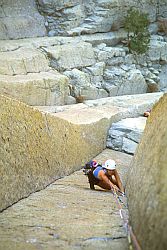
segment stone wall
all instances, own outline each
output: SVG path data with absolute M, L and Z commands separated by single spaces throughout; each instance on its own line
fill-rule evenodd
M 85 123 L 84 119 L 80 120 L 79 123 L 73 123 L 53 115 L 45 114 L 18 101 L 2 96 L 0 96 L 0 174 L 1 178 L 0 185 L 0 210 L 4 209 L 20 199 L 27 196 L 31 193 L 43 188 L 53 181 L 61 177 L 69 174 L 75 170 L 80 168 L 84 163 L 98 154 L 105 148 L 107 131 L 110 121 L 110 116 L 101 113 L 98 117 L 93 110 L 94 115 L 91 122 L 89 121 Z M 119 108 L 114 108 L 114 114 L 118 113 Z M 110 109 L 110 114 L 112 117 L 112 113 Z
M 138 147 L 134 158 L 132 162 L 128 180 L 127 189 L 129 201 L 129 208 L 131 221 L 136 235 L 141 245 L 142 249 L 147 250 L 167 249 L 167 243 L 166 239 L 167 231 L 167 191 L 166 193 L 167 187 L 167 126 L 166 128 L 167 120 L 166 112 L 167 108 L 167 94 L 166 93 L 154 107 L 149 118 L 148 118 L 145 130 L 141 142 Z

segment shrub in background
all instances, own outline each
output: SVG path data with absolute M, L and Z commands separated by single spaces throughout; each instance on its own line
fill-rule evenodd
M 127 14 L 127 16 L 125 19 L 125 29 L 128 33 L 128 43 L 129 51 L 132 53 L 142 54 L 146 52 L 148 50 L 149 46 L 150 38 L 150 34 L 148 29 L 149 23 L 148 14 L 144 13 L 142 13 L 138 10 L 132 9 L 130 9 Z

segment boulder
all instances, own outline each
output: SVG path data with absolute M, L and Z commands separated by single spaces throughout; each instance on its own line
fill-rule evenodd
M 147 85 L 143 76 L 140 71 L 136 69 L 133 69 L 128 72 L 127 73 L 125 77 L 125 81 L 122 81 L 118 87 L 118 90 L 117 95 L 122 95 L 135 94 L 139 94 L 146 93 L 147 91 Z
M 94 52 L 91 44 L 84 42 L 79 42 L 77 43 L 73 43 L 57 46 L 48 47 L 46 50 L 48 54 L 48 55 L 51 59 L 51 66 L 55 68 L 56 69 L 64 71 L 64 70 L 76 68 L 86 67 L 95 64 Z
M 109 66 L 110 64 L 110 59 L 111 61 L 113 57 L 124 57 L 126 54 L 124 49 L 123 48 L 115 47 L 105 47 L 101 50 L 100 50 L 97 57 L 99 61 L 101 61 L 106 62 Z
M 101 62 L 97 63 L 94 65 L 90 67 L 86 67 L 86 70 L 85 71 L 94 76 L 103 76 L 105 65 L 105 63 L 104 62 Z
M 167 231 L 167 191 L 167 170 L 166 166 L 167 162 L 167 118 L 166 114 L 167 106 L 167 94 L 165 94 L 153 108 L 151 114 L 148 119 L 142 138 L 131 163 L 131 166 L 128 177 L 127 188 L 129 203 L 130 220 L 135 234 L 143 250 L 150 250 L 150 245 L 152 250 L 163 249 L 167 249 L 167 243 L 166 239 Z
M 139 94 L 146 93 L 147 91 L 147 85 L 145 80 L 140 70 L 136 69 L 137 68 L 113 67 L 107 67 L 109 68 L 104 71 L 104 76 L 105 82 L 103 83 L 104 89 L 108 90 L 110 96 L 121 95 Z
M 167 41 L 166 43 L 162 37 L 162 40 L 159 40 L 159 37 L 155 36 L 153 36 L 150 42 L 150 48 L 148 52 L 149 57 L 151 61 L 165 61 L 163 62 L 167 63 L 167 52 L 166 54 L 167 48 Z
M 144 107 L 156 101 L 160 98 L 159 92 L 155 99 L 155 94 L 148 94 L 137 96 L 130 96 L 130 99 L 123 97 L 111 98 L 107 98 L 101 99 L 101 104 L 98 99 L 98 105 L 91 105 L 89 100 L 87 104 L 64 105 L 58 108 L 54 106 L 40 107 L 40 111 L 16 100 L 4 96 L 0 96 L 0 132 L 1 136 L 0 153 L 0 168 L 2 179 L 0 183 L 0 187 L 1 191 L 0 196 L 0 210 L 4 209 L 20 199 L 27 196 L 31 193 L 41 189 L 45 187 L 53 181 L 80 168 L 80 166 L 101 152 L 106 146 L 107 132 L 111 124 L 122 119 L 136 114 L 136 108 L 141 111 Z M 123 100 L 125 100 L 126 108 L 123 108 Z
M 86 87 L 91 86 L 90 77 L 88 73 L 82 72 L 82 71 L 75 68 L 70 71 L 65 71 L 64 74 L 65 75 L 69 78 L 70 84 L 73 85 L 74 88 L 74 92 L 76 88 L 80 89 L 82 87 Z M 79 93 L 74 93 L 77 94 Z
M 108 132 L 107 143 L 107 147 L 116 150 L 128 153 L 129 154 L 134 154 L 143 132 L 145 127 L 146 121 L 147 118 L 143 117 L 140 117 L 136 118 L 127 118 L 120 121 L 116 123 L 113 123 L 111 127 Z
M 91 87 L 82 88 L 80 94 L 81 92 L 81 95 L 85 96 L 85 100 L 92 100 L 104 98 L 108 97 L 108 93 L 103 89 L 100 89 L 93 86 L 89 86 Z
M 96 80 L 93 78 L 98 76 L 93 76 L 90 74 L 96 74 L 97 71 L 101 73 L 102 74 L 101 62 L 98 66 L 97 64 L 93 67 L 87 67 L 85 71 L 84 69 L 85 72 L 80 71 L 82 70 L 74 69 L 70 71 L 65 71 L 64 74 L 65 75 L 68 77 L 71 85 L 70 90 L 70 94 L 75 97 L 83 96 L 83 100 L 96 99 L 106 97 L 108 97 L 108 93 L 101 87 L 100 79 L 97 79 L 100 81 L 94 82 Z
M 35 49 L 27 48 L 20 48 L 13 51 L 0 52 L 0 74 L 5 75 L 24 75 L 28 73 L 49 71 L 49 62 L 45 55 L 40 51 Z
M 42 72 L 38 73 L 30 73 L 26 75 L 18 75 L 14 76 L 0 75 L 0 92 L 5 95 L 10 96 L 26 103 L 30 105 L 62 105 L 66 103 L 66 97 L 68 94 L 69 89 L 68 88 L 68 78 L 65 76 L 57 72 Z

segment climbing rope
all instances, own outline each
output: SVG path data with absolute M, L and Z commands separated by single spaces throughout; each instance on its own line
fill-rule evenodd
M 133 232 L 132 228 L 129 224 L 129 222 L 127 218 L 125 218 L 123 211 L 123 209 L 121 204 L 122 202 L 126 208 L 126 206 L 121 200 L 121 202 L 120 204 L 120 199 L 115 190 L 112 190 L 112 193 L 116 203 L 119 210 L 119 212 L 120 216 L 123 221 L 125 229 L 127 233 L 129 245 L 129 249 L 132 250 L 133 250 L 133 246 L 134 244 L 135 250 L 141 250 L 141 248 L 134 233 Z M 119 189 L 119 192 L 123 195 L 121 196 L 125 196 L 124 192 L 123 194 Z M 133 245 L 132 244 L 133 241 Z

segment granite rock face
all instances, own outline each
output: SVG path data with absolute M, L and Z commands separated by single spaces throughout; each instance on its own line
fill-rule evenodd
M 142 249 L 149 250 L 151 245 L 151 250 L 163 249 L 167 249 L 167 243 L 166 239 L 167 231 L 167 216 L 166 218 L 167 210 L 167 170 L 167 118 L 166 114 L 167 106 L 167 94 L 165 94 L 154 107 L 149 118 L 148 118 L 145 130 L 132 162 L 128 177 L 127 189 L 129 201 L 129 208 L 131 221 L 136 235 L 141 245 Z
M 79 42 L 75 43 L 71 43 L 63 45 L 57 46 L 48 47 L 46 50 L 51 59 L 51 64 L 54 68 L 58 70 L 63 71 L 67 69 L 80 68 L 84 67 L 89 66 L 95 63 L 94 52 L 91 44 L 89 43 L 82 42 Z
M 110 249 L 119 250 L 129 250 L 128 240 L 123 221 L 120 216 L 118 208 L 115 203 L 115 199 L 110 191 L 107 192 L 96 186 L 96 191 L 92 191 L 89 187 L 88 178 L 84 175 L 82 169 L 62 178 L 54 182 L 43 190 L 30 195 L 29 197 L 18 202 L 11 207 L 0 213 L 0 250 L 6 250 L 10 249 L 15 250 L 21 249 L 32 250 L 38 249 L 43 250 L 61 249 L 62 250 L 81 250 L 85 249 L 94 250 L 106 250 Z M 126 183 L 127 174 L 129 166 L 131 160 L 131 156 L 126 154 L 107 149 L 95 157 L 98 162 L 102 162 L 107 159 L 112 158 L 117 161 L 117 169 L 123 182 Z M 127 205 L 127 201 L 126 197 L 121 197 L 124 204 L 122 213 L 127 217 L 128 216 Z
M 124 101 L 127 103 L 126 109 L 119 105 L 119 100 L 113 100 L 115 105 L 108 103 L 107 105 L 95 106 L 83 104 L 72 105 L 71 109 L 66 105 L 64 111 L 58 113 L 49 107 L 49 111 L 46 107 L 40 111 L 16 100 L 11 99 L 4 96 L 0 96 L 0 137 L 1 141 L 0 148 L 0 171 L 2 178 L 0 184 L 1 193 L 0 196 L 0 210 L 4 209 L 20 199 L 27 196 L 31 193 L 41 189 L 45 187 L 53 181 L 72 172 L 94 157 L 106 147 L 107 132 L 112 123 L 127 117 L 131 114 L 135 114 L 140 111 L 153 102 L 157 101 L 160 97 L 160 93 L 151 94 L 149 103 L 147 95 L 133 99 Z M 132 112 L 130 105 L 134 108 L 132 113 L 129 112 L 128 104 Z M 137 104 L 141 107 L 134 111 Z
M 30 73 L 26 75 L 16 75 L 14 76 L 0 75 L 0 84 L 1 94 L 15 98 L 29 105 L 61 105 L 65 104 L 66 100 L 66 96 L 68 95 L 68 78 L 55 71 L 54 72 L 50 72 Z
M 27 196 L 31 193 L 43 188 L 53 181 L 72 172 L 77 169 L 90 159 L 102 151 L 105 147 L 107 130 L 109 126 L 111 117 L 119 113 L 120 109 L 115 107 L 104 114 L 92 111 L 86 112 L 87 116 L 91 117 L 84 120 L 85 112 L 80 120 L 79 113 L 71 123 L 67 118 L 62 118 L 59 116 L 42 113 L 35 109 L 15 100 L 1 96 L 0 99 L 0 135 L 1 139 L 0 154 L 0 171 L 2 179 L 0 185 L 1 192 L 0 197 L 0 211 L 22 198 Z
M 167 68 L 167 43 L 164 37 L 157 35 L 152 35 L 151 39 L 150 48 L 147 54 L 141 55 L 135 58 L 134 55 L 128 53 L 127 48 L 119 43 L 121 39 L 126 37 L 125 32 L 121 31 L 110 32 L 106 35 L 102 34 L 83 35 L 79 37 L 51 37 L 6 41 L 0 40 L 0 90 L 1 94 L 6 94 L 16 98 L 30 105 L 57 105 L 72 104 L 78 102 L 83 102 L 84 100 L 97 99 L 111 96 L 139 94 L 150 92 L 165 91 L 167 88 L 166 74 Z M 37 93 L 39 87 L 41 99 Z M 48 88 L 48 82 L 52 82 L 50 85 Z M 26 96 L 23 89 L 26 88 Z M 30 91 L 27 90 L 31 84 Z M 53 82 L 55 77 L 55 85 Z
M 2 0 L 0 3 L 0 39 L 17 39 L 21 38 L 32 37 L 45 36 L 46 34 L 46 29 L 44 24 L 45 22 L 44 17 L 40 15 L 36 5 L 36 1 L 32 0 L 24 0 L 20 1 L 12 0 Z
M 147 118 L 143 117 L 139 117 L 135 118 L 127 118 L 120 121 L 116 123 L 113 123 L 111 127 L 108 132 L 107 143 L 107 147 L 116 150 L 125 152 L 129 154 L 134 154 L 138 144 L 139 143 L 143 132 L 145 127 L 146 121 Z
M 49 66 L 49 62 L 45 55 L 40 51 L 34 48 L 20 48 L 13 50 L 9 51 L 8 47 L 8 51 L 0 52 L 0 74 L 5 75 L 25 75 L 29 73 L 36 73 L 48 71 L 50 70 Z
M 166 18 L 167 7 L 164 1 L 149 0 L 135 1 L 130 0 L 125 2 L 121 0 L 117 1 L 106 0 L 104 1 L 91 0 L 87 1 L 77 0 L 65 0 L 61 1 L 57 0 L 24 0 L 20 1 L 12 0 L 2 0 L 0 4 L 0 39 L 17 39 L 29 37 L 41 37 L 46 35 L 51 36 L 74 35 L 108 32 L 117 30 L 124 25 L 124 18 L 131 6 L 149 13 L 150 21 L 153 22 L 156 20 L 158 13 L 162 18 Z
M 163 3 L 155 1 L 151 2 L 149 0 L 135 1 L 130 0 L 125 2 L 121 0 L 117 1 L 109 0 L 101 1 L 93 0 L 85 1 L 79 0 L 75 1 L 71 0 L 60 1 L 56 0 L 51 1 L 45 0 L 38 0 L 40 13 L 45 16 L 47 29 L 49 36 L 62 35 L 71 35 L 90 34 L 97 33 L 108 32 L 112 30 L 117 30 L 123 26 L 124 17 L 126 16 L 127 11 L 130 7 L 134 7 L 142 10 L 149 13 L 150 19 L 153 23 L 156 19 L 157 9 L 158 7 L 160 13 L 165 16 L 166 5 Z

